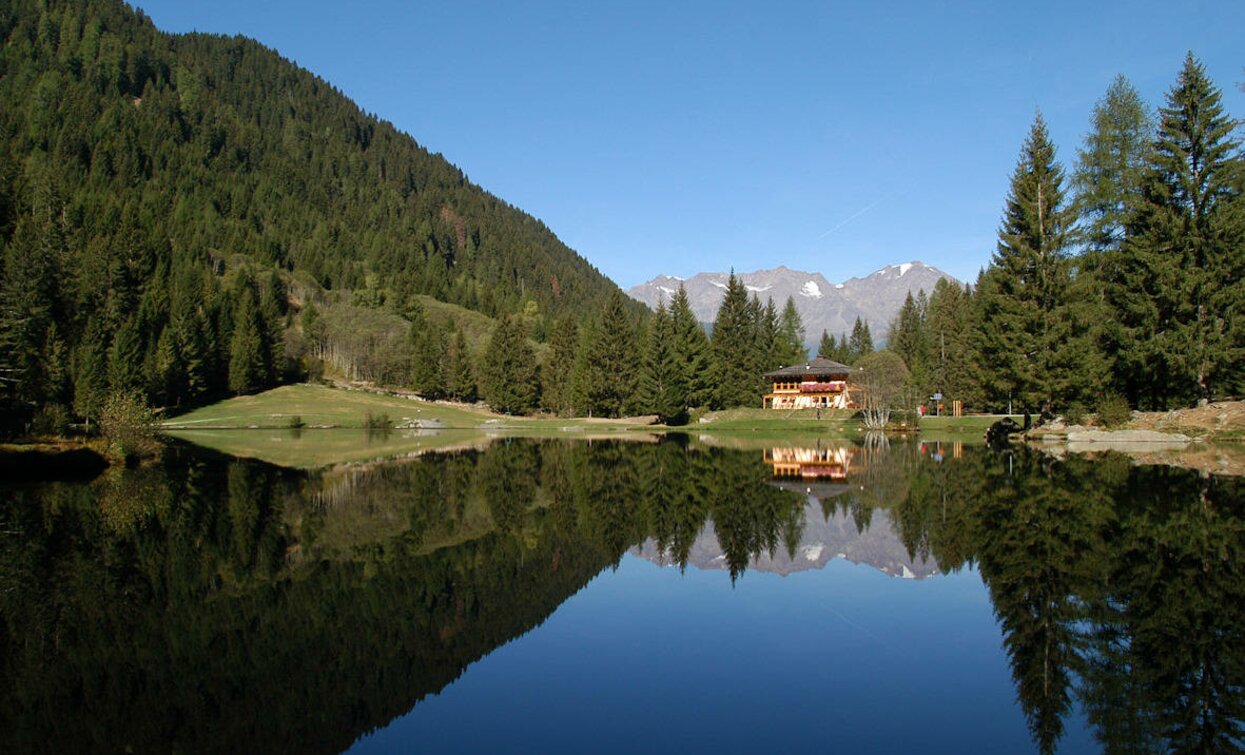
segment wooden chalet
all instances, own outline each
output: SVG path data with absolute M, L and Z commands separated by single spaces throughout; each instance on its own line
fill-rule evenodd
M 848 408 L 854 407 L 849 391 L 848 380 L 851 368 L 846 365 L 819 356 L 808 362 L 765 373 L 764 377 L 772 384 L 772 391 L 764 395 L 764 409 Z

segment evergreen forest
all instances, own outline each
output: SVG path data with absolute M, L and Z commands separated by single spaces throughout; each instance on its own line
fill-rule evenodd
M 498 412 L 593 416 L 649 414 L 677 424 L 694 408 L 759 407 L 765 372 L 805 360 L 804 329 L 793 303 L 760 302 L 733 274 L 710 335 L 695 319 L 682 290 L 652 313 L 633 301 L 537 220 L 472 184 L 462 172 L 316 77 L 252 40 L 200 34 L 168 35 L 120 0 L 17 0 L 0 9 L 0 417 L 3 431 L 57 434 L 73 423 L 94 423 L 111 397 L 129 396 L 166 414 L 288 382 L 323 379 L 411 390 L 428 399 L 485 400 Z M 1190 53 L 1160 108 L 1153 110 L 1122 75 L 1095 106 L 1084 142 L 1066 171 L 1039 113 L 1024 139 L 1003 208 L 994 255 L 972 286 L 946 284 L 910 297 L 892 323 L 856 323 L 850 334 L 821 334 L 820 354 L 864 370 L 894 361 L 864 359 L 880 345 L 902 359 L 901 413 L 937 394 L 976 410 L 1080 413 L 1113 401 L 1141 409 L 1166 409 L 1243 394 L 1245 381 L 1245 167 L 1238 127 L 1202 65 Z

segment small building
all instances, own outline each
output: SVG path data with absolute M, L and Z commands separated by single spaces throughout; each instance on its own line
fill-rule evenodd
M 763 375 L 772 386 L 771 392 L 764 395 L 764 409 L 853 408 L 848 383 L 851 368 L 846 365 L 820 356 L 806 363 L 783 368 Z

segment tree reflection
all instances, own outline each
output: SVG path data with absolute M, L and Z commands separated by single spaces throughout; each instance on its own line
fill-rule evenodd
M 1163 468 L 1134 467 L 1123 457 L 1053 459 L 1019 449 L 1008 456 L 972 447 L 950 458 L 905 443 L 760 453 L 706 447 L 675 439 L 651 443 L 510 440 L 485 449 L 303 474 L 175 447 L 159 466 L 111 473 L 91 483 L 59 483 L 8 489 L 0 513 L 0 743 L 0 750 L 337 750 L 448 684 L 471 662 L 544 621 L 558 605 L 637 544 L 651 540 L 662 555 L 685 569 L 700 534 L 713 530 L 733 581 L 764 555 L 797 555 L 808 498 L 818 491 L 825 516 L 843 511 L 861 531 L 887 516 L 912 559 L 934 557 L 944 572 L 975 565 L 988 587 L 1021 706 L 1038 750 L 1054 751 L 1076 702 L 1108 752 L 1232 752 L 1242 747 L 1245 692 L 1245 494 L 1240 481 Z M 808 458 L 834 472 L 833 485 L 776 484 L 774 462 Z

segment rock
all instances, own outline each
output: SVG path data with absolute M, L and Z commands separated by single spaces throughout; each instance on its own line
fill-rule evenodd
M 1074 431 L 1070 428 L 1067 434 L 1067 441 L 1072 442 L 1111 442 L 1134 443 L 1187 443 L 1191 441 L 1190 437 L 1177 433 L 1166 433 L 1150 430 L 1118 430 L 1114 431 L 1094 430 L 1080 430 Z
M 443 429 L 447 426 L 442 422 L 435 419 L 421 419 L 414 422 L 415 426 L 421 429 Z

